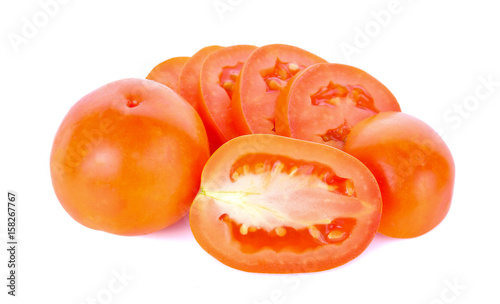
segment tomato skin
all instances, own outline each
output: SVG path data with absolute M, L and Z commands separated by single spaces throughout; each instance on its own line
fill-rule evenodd
M 106 85 L 85 96 L 72 107 L 62 122 L 55 136 L 50 159 L 52 183 L 56 194 L 62 206 L 76 221 L 90 228 L 120 235 L 140 235 L 157 231 L 176 222 L 186 214 L 193 199 L 198 191 L 202 169 L 209 155 L 208 142 L 202 122 L 195 110 L 171 89 L 154 81 L 137 79 L 124 79 Z
M 155 81 L 163 84 L 167 86 L 179 94 L 179 77 L 182 69 L 190 57 L 175 57 L 166 60 L 154 67 L 151 72 L 147 75 L 146 79 Z
M 292 46 L 281 44 L 273 44 L 263 46 L 257 49 L 249 56 L 242 69 L 236 85 L 232 101 L 232 107 L 235 124 L 235 126 L 240 134 L 275 134 L 274 126 L 276 103 L 281 90 L 278 89 L 270 91 L 263 75 L 266 71 L 272 69 L 279 62 L 296 64 L 302 69 L 317 63 L 326 63 L 325 60 L 305 50 Z M 296 70 L 293 75 L 286 76 L 292 76 L 299 72 Z
M 400 238 L 410 238 L 422 235 L 436 227 L 445 217 L 450 207 L 452 198 L 455 174 L 454 162 L 450 151 L 444 141 L 435 132 L 432 128 L 423 122 L 407 114 L 396 112 L 384 112 L 371 117 L 357 124 L 352 130 L 346 141 L 345 151 L 359 159 L 372 171 L 378 182 L 382 193 L 383 205 L 383 212 L 379 232 L 388 236 Z
M 190 224 L 194 237 L 204 250 L 221 262 L 233 268 L 249 272 L 268 273 L 283 273 L 314 272 L 333 268 L 349 262 L 363 252 L 370 243 L 376 233 L 380 219 L 382 202 L 379 188 L 375 179 L 371 173 L 361 162 L 344 152 L 324 145 L 274 135 L 259 134 L 241 136 L 231 140 L 222 146 L 213 154 L 203 170 L 201 189 L 190 209 Z M 225 221 L 221 220 L 226 212 L 230 217 L 236 216 L 217 203 L 215 197 L 217 193 L 232 195 L 240 191 L 222 191 L 227 186 L 235 186 L 234 181 L 230 180 L 231 168 L 247 155 L 250 168 L 246 169 L 252 171 L 252 161 L 259 161 L 263 154 L 269 154 L 270 159 L 275 156 L 289 158 L 311 163 L 318 162 L 331 167 L 337 175 L 351 179 L 356 187 L 356 198 L 347 198 L 343 196 L 326 196 L 334 200 L 323 200 L 324 196 L 314 187 L 310 188 L 297 185 L 293 186 L 295 192 L 287 199 L 287 190 L 279 187 L 287 182 L 286 174 L 279 180 L 276 195 L 285 198 L 287 206 L 279 212 L 288 215 L 299 225 L 300 221 L 309 217 L 305 214 L 320 214 L 327 217 L 333 214 L 348 214 L 357 220 L 356 228 L 344 243 L 321 246 L 300 251 L 271 249 L 270 247 L 264 247 L 260 250 L 245 251 L 244 244 L 240 245 Z M 267 191 L 251 182 L 251 192 Z M 291 240 L 290 246 L 303 246 L 300 240 Z M 277 200 L 266 205 L 271 208 L 277 208 Z M 252 213 L 242 212 L 238 215 L 245 217 Z M 291 179 L 298 178 L 296 174 L 288 173 Z M 254 152 L 261 156 L 252 156 Z M 311 202 L 315 205 L 303 205 Z M 262 180 L 268 180 L 265 176 Z
M 276 110 L 276 134 L 316 142 L 332 146 L 339 149 L 343 149 L 346 137 L 352 127 L 362 120 L 383 111 L 401 111 L 400 107 L 395 97 L 385 86 L 372 76 L 360 69 L 348 65 L 329 63 L 317 63 L 303 70 L 292 79 L 283 90 L 278 99 Z

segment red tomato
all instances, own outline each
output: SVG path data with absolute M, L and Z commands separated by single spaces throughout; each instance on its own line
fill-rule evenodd
M 381 190 L 383 201 L 383 212 L 379 230 L 383 234 L 393 237 L 408 238 L 419 236 L 429 231 L 438 225 L 445 217 L 450 207 L 453 191 L 455 171 L 453 158 L 445 142 L 436 134 L 432 128 L 423 122 L 407 114 L 396 112 L 387 112 L 378 114 L 367 119 L 354 126 L 346 141 L 345 151 L 359 159 L 372 171 L 378 182 Z
M 157 65 L 153 69 L 148 75 L 145 79 L 153 80 L 157 82 L 161 83 L 169 87 L 176 92 L 179 93 L 179 77 L 182 69 L 185 64 L 189 59 L 189 57 L 175 57 L 167 60 Z
M 202 100 L 200 110 L 203 114 L 202 116 L 206 118 L 204 122 L 210 126 L 209 128 L 216 131 L 221 143 L 223 143 L 239 135 L 234 126 L 231 111 L 231 100 L 235 83 L 242 67 L 247 58 L 257 47 L 248 45 L 237 45 L 220 49 L 210 54 L 204 62 L 201 70 L 200 85 Z
M 200 109 L 200 105 L 202 102 L 202 97 L 200 89 L 200 83 L 201 67 L 208 56 L 215 51 L 224 48 L 220 46 L 208 46 L 200 50 L 189 59 L 184 66 L 179 77 L 179 94 L 193 106 L 199 114 L 205 125 L 206 130 L 210 145 L 210 149 L 213 153 L 222 143 L 219 138 L 216 130 L 208 123 L 208 119 Z
M 276 110 L 276 134 L 326 144 L 342 150 L 347 136 L 353 126 L 362 120 L 379 112 L 388 111 L 400 111 L 400 107 L 396 99 L 384 85 L 367 73 L 357 68 L 346 65 L 326 63 L 310 66 L 298 74 L 285 88 L 279 98 Z
M 235 125 L 240 134 L 251 134 L 256 133 L 275 134 L 275 110 L 278 97 L 281 91 L 292 77 L 300 71 L 311 65 L 318 63 L 325 63 L 326 61 L 313 54 L 299 48 L 286 45 L 275 44 L 261 47 L 254 51 L 248 58 L 243 66 L 239 77 L 237 81 L 232 101 L 232 105 Z
M 198 192 L 202 169 L 209 155 L 207 137 L 201 120 L 193 108 L 171 89 L 154 81 L 137 79 L 127 79 L 110 83 L 85 96 L 71 108 L 61 124 L 54 139 L 50 161 L 53 187 L 62 206 L 78 222 L 90 228 L 121 235 L 139 235 L 154 232 L 174 223 L 186 214 L 193 199 Z
M 226 265 L 249 272 L 285 273 L 321 271 L 341 265 L 355 258 L 368 246 L 376 233 L 381 214 L 381 196 L 376 180 L 368 169 L 355 158 L 339 150 L 324 145 L 273 135 L 260 134 L 237 137 L 220 147 L 211 157 L 203 170 L 201 188 L 190 210 L 190 225 L 196 240 L 207 252 Z

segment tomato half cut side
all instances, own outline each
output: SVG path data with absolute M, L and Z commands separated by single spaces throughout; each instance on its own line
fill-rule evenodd
M 215 151 L 222 143 L 219 138 L 215 129 L 210 127 L 210 124 L 207 123 L 207 118 L 203 111 L 200 111 L 200 103 L 202 102 L 202 98 L 200 90 L 200 83 L 201 67 L 208 56 L 215 51 L 223 48 L 224 47 L 214 45 L 216 46 L 208 46 L 200 50 L 189 59 L 184 66 L 179 77 L 179 94 L 194 107 L 200 116 L 205 126 L 210 145 L 211 152 Z
M 182 69 L 190 57 L 175 57 L 166 60 L 154 67 L 151 72 L 147 75 L 146 79 L 155 81 L 165 85 L 172 89 L 177 93 L 179 93 L 179 77 Z
M 302 70 L 316 63 L 326 63 L 325 60 L 309 52 L 299 48 L 287 45 L 277 44 L 263 46 L 257 49 L 249 56 L 242 69 L 235 88 L 233 98 L 233 113 L 236 127 L 241 134 L 275 134 L 275 109 L 278 96 L 289 80 Z
M 274 135 L 259 134 L 241 136 L 229 141 L 217 150 L 208 161 L 202 175 L 201 188 L 190 209 L 190 225 L 195 238 L 204 250 L 226 265 L 243 271 L 266 273 L 288 273 L 321 271 L 339 266 L 353 259 L 363 252 L 376 234 L 381 214 L 381 194 L 374 176 L 360 161 L 342 151 L 323 145 Z
M 360 69 L 347 65 L 327 63 L 314 65 L 304 70 L 286 86 L 279 98 L 276 109 L 276 130 L 276 134 L 325 144 L 343 150 L 347 136 L 354 125 L 366 118 L 385 111 L 400 111 L 400 107 L 394 95 L 380 82 L 372 76 Z
M 234 126 L 231 111 L 231 100 L 233 93 L 235 83 L 239 75 L 241 69 L 248 56 L 258 47 L 249 45 L 236 45 L 217 50 L 209 55 L 203 64 L 201 71 L 200 84 L 202 99 L 200 106 L 200 111 L 204 112 L 203 116 L 212 129 L 216 130 L 221 141 L 223 143 L 239 135 Z

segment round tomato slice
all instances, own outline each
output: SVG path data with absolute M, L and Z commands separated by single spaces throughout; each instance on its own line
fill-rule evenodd
M 225 144 L 214 153 L 207 163 L 202 174 L 201 188 L 190 210 L 190 223 L 193 234 L 203 249 L 223 263 L 234 268 L 250 272 L 281 273 L 311 272 L 329 269 L 343 264 L 357 257 L 370 243 L 377 231 L 381 214 L 381 194 L 374 176 L 360 161 L 342 151 L 323 145 L 274 135 L 260 134 L 237 137 Z
M 169 87 L 175 91 L 175 92 L 179 93 L 179 77 L 182 69 L 185 64 L 189 59 L 189 57 L 174 57 L 162 62 L 153 68 L 146 78 L 147 79 L 155 81 L 165 85 Z
M 242 67 L 247 58 L 257 47 L 249 45 L 237 45 L 217 50 L 209 55 L 203 64 L 201 71 L 200 84 L 202 99 L 200 106 L 200 111 L 202 111 L 206 121 L 210 128 L 216 130 L 221 141 L 223 143 L 239 135 L 234 126 L 231 111 L 231 100 L 235 83 Z
M 179 94 L 194 107 L 200 116 L 206 128 L 207 134 L 209 140 L 211 152 L 215 151 L 222 143 L 219 138 L 216 130 L 207 123 L 208 119 L 202 110 L 200 112 L 200 105 L 202 102 L 202 98 L 200 90 L 200 83 L 201 67 L 208 56 L 215 51 L 224 48 L 220 46 L 208 46 L 203 48 L 193 55 L 186 63 L 183 68 L 179 77 Z
M 275 110 L 278 97 L 281 91 L 290 79 L 300 71 L 311 65 L 318 63 L 327 63 L 323 59 L 311 53 L 299 48 L 287 45 L 275 44 L 261 47 L 257 49 L 249 56 L 242 69 L 239 77 L 236 83 L 233 99 L 233 114 L 235 118 L 235 126 L 241 134 L 255 134 L 259 133 L 268 134 L 275 134 Z
M 372 76 L 357 68 L 348 65 L 325 63 L 327 64 L 317 64 L 305 69 L 286 86 L 279 98 L 276 109 L 276 134 L 326 144 L 343 150 L 346 138 L 352 127 L 363 119 L 384 111 L 400 111 L 400 107 L 395 97 L 385 86 Z

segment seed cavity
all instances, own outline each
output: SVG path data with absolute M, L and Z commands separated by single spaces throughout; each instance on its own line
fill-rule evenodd
M 266 84 L 266 91 L 269 92 L 279 91 L 283 89 L 286 85 L 288 81 L 300 71 L 306 67 L 300 65 L 295 62 L 284 62 L 277 58 L 274 67 L 266 69 L 261 71 L 261 75 L 263 79 Z
M 243 156 L 232 164 L 229 175 L 231 182 L 236 182 L 244 176 L 255 174 L 270 174 L 267 178 L 271 178 L 280 174 L 286 174 L 292 176 L 314 176 L 326 184 L 326 188 L 331 192 L 351 197 L 357 197 L 355 184 L 352 180 L 338 176 L 330 167 L 320 163 L 302 160 L 297 160 L 289 157 L 262 153 L 250 153 Z
M 245 253 L 254 253 L 264 249 L 270 249 L 276 252 L 286 251 L 297 252 L 301 252 L 326 245 L 340 245 L 351 236 L 356 226 L 357 220 L 354 218 L 337 218 L 328 223 L 313 225 L 299 229 L 283 226 L 276 227 L 270 231 L 246 223 L 240 224 L 236 222 L 227 214 L 223 214 L 218 218 L 228 226 L 231 232 L 233 239 L 240 244 L 241 251 Z
M 337 106 L 344 102 L 353 104 L 353 106 L 375 113 L 381 112 L 374 106 L 374 100 L 365 88 L 359 85 L 342 85 L 330 81 L 328 85 L 322 87 L 315 93 L 311 95 L 311 104 L 317 106 Z
M 322 139 L 325 142 L 334 141 L 345 142 L 346 139 L 352 127 L 348 125 L 347 121 L 345 119 L 343 123 L 336 128 L 327 130 L 327 132 L 323 134 L 319 134 L 319 135 Z
M 236 65 L 223 67 L 221 73 L 220 71 L 219 79 L 219 83 L 221 87 L 225 90 L 231 100 L 234 91 L 235 85 L 236 82 L 240 73 L 242 66 L 243 68 L 243 63 L 239 61 Z

